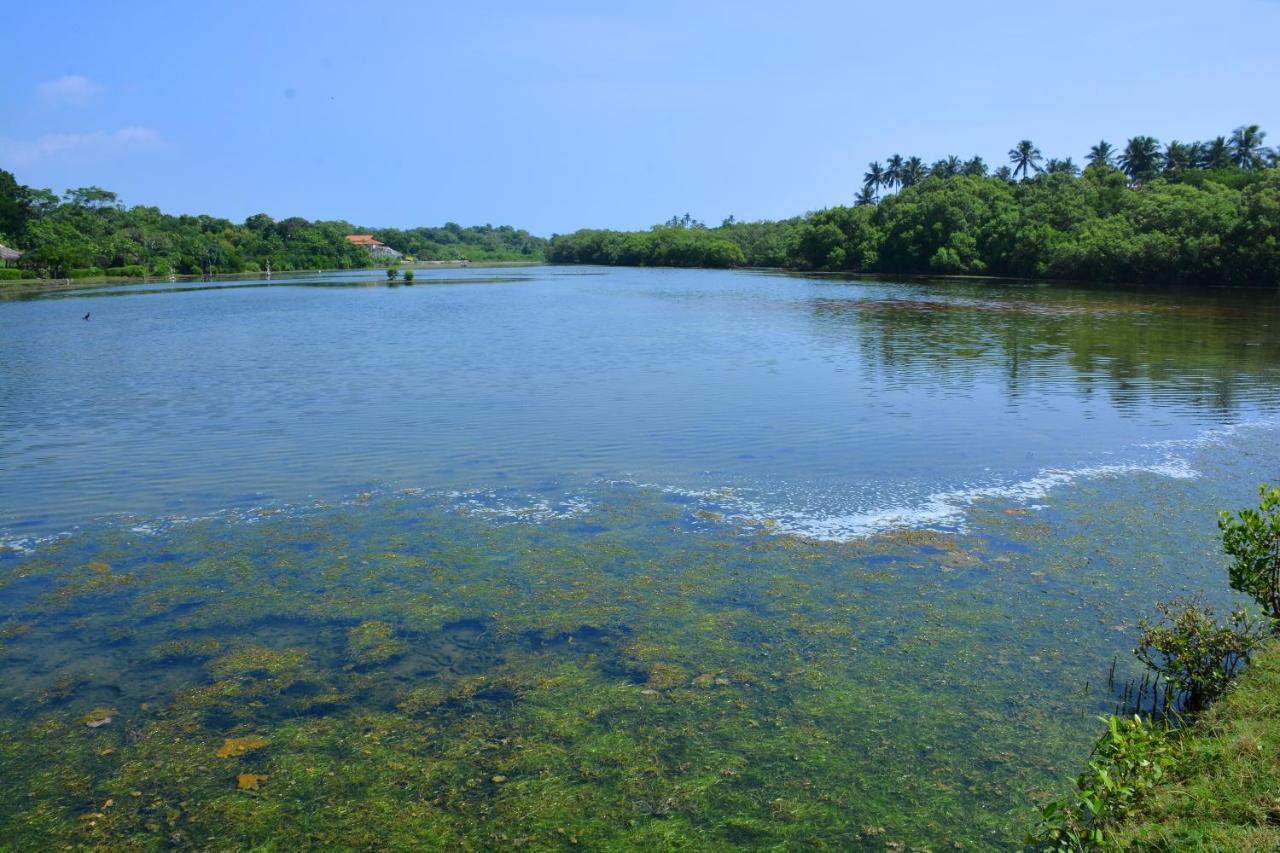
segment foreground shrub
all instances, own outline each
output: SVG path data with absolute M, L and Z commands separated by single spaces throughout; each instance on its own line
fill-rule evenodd
M 1221 514 L 1219 522 L 1225 552 L 1234 560 L 1229 569 L 1231 589 L 1250 595 L 1261 605 L 1272 620 L 1280 620 L 1280 490 L 1263 484 L 1259 488 L 1261 501 L 1258 509 L 1243 509 L 1235 516 L 1225 512 Z
M 1226 624 L 1218 623 L 1211 608 L 1198 598 L 1180 599 L 1170 603 L 1158 602 L 1155 606 L 1161 618 L 1156 624 L 1144 619 L 1139 621 L 1140 637 L 1135 653 L 1139 660 L 1165 679 L 1169 689 L 1176 695 L 1178 708 L 1189 715 L 1197 714 L 1224 693 L 1234 679 L 1248 663 L 1251 653 L 1262 640 L 1258 624 L 1243 608 L 1233 611 Z
M 1051 802 L 1041 810 L 1041 829 L 1028 840 L 1028 847 L 1039 850 L 1088 850 L 1100 848 L 1107 838 L 1107 832 L 1131 813 L 1163 778 L 1174 762 L 1174 739 L 1169 728 L 1153 719 L 1136 715 L 1131 719 L 1112 716 L 1107 719 L 1108 731 L 1096 744 L 1087 770 L 1076 779 L 1076 792 L 1069 797 Z

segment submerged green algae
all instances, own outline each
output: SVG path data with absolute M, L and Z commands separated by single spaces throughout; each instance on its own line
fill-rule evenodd
M 580 515 L 536 525 L 486 523 L 420 497 L 373 498 L 362 505 L 297 517 L 282 513 L 249 525 L 204 520 L 148 537 L 118 527 L 85 534 L 0 564 L 5 601 L 0 658 L 0 829 L 15 850 L 77 845 L 115 849 L 296 847 L 560 848 L 659 845 L 680 850 L 759 846 L 883 849 L 1008 846 L 1030 825 L 1037 801 L 1060 789 L 1096 734 L 1093 716 L 1115 703 L 1100 683 L 1146 593 L 1205 570 L 1212 548 L 1212 519 L 1199 511 L 1210 484 L 1139 477 L 1079 488 L 1056 509 L 1011 515 L 1002 504 L 974 509 L 974 535 L 907 532 L 839 545 L 708 524 L 673 496 L 621 487 Z M 1158 487 L 1166 502 L 1155 516 L 1138 499 Z M 111 722 L 89 728 L 85 716 L 105 707 Z M 227 742 L 257 745 L 221 756 Z

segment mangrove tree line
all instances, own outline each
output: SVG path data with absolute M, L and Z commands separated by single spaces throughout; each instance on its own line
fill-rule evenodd
M 870 164 L 854 204 L 821 210 L 788 220 L 742 223 L 730 218 L 713 228 L 684 215 L 642 232 L 587 230 L 553 237 L 547 255 L 552 262 L 635 265 L 723 267 L 741 265 L 815 270 L 917 274 L 961 274 L 1145 282 L 1280 285 L 1280 174 L 1276 152 L 1264 145 L 1265 133 L 1252 124 L 1208 142 L 1161 144 L 1150 136 L 1137 136 L 1118 148 L 1103 140 L 1091 148 L 1081 169 L 1070 157 L 1046 159 L 1034 143 L 1023 139 L 1008 151 L 1008 162 L 992 170 L 981 157 L 946 157 L 928 165 L 921 158 L 896 155 Z

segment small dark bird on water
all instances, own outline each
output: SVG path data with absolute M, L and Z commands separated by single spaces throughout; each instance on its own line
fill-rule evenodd
M 83 319 L 87 321 L 88 320 L 90 319 L 90 313 L 92 312 L 88 312 L 84 315 Z

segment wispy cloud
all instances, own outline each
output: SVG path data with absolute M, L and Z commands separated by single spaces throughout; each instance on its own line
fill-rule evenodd
M 97 96 L 106 91 L 106 87 L 84 76 L 72 74 L 46 81 L 38 85 L 36 89 L 37 98 L 42 104 L 52 107 L 85 107 Z
M 154 129 L 136 126 L 110 131 L 100 130 L 83 133 L 65 133 L 47 134 L 32 140 L 0 140 L 0 159 L 18 166 L 23 166 L 45 161 L 80 159 L 102 159 L 164 148 L 167 144 L 161 135 Z

